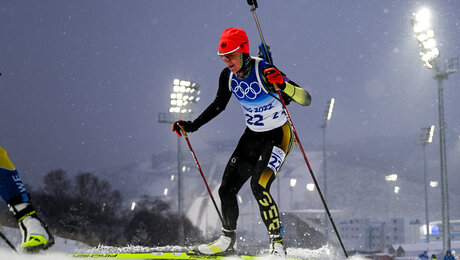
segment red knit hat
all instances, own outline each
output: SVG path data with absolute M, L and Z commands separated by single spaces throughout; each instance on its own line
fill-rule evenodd
M 224 55 L 238 51 L 242 53 L 249 53 L 249 45 L 248 38 L 244 30 L 237 28 L 232 27 L 223 31 L 220 39 L 218 51 L 218 55 Z

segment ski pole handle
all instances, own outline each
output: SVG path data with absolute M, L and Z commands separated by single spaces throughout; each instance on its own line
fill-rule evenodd
M 184 128 L 184 127 L 179 124 L 178 123 L 179 128 L 180 128 L 182 133 L 184 137 L 188 137 L 187 134 L 187 133 Z
M 248 4 L 253 8 L 256 9 L 258 6 L 257 1 L 255 0 L 247 0 Z

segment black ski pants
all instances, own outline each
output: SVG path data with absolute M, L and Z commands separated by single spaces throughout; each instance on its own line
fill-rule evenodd
M 247 128 L 241 137 L 235 150 L 226 166 L 219 191 L 221 201 L 223 220 L 223 228 L 227 230 L 236 230 L 237 222 L 239 211 L 237 197 L 238 192 L 247 180 L 251 179 L 250 181 L 252 192 L 259 206 L 261 216 L 267 229 L 270 234 L 279 234 L 281 231 L 281 226 L 278 208 L 273 198 L 270 193 L 270 187 L 277 175 L 284 161 L 278 162 L 275 168 L 276 172 L 268 166 L 269 162 L 273 164 L 274 157 L 272 155 L 273 147 L 275 146 L 283 150 L 286 158 L 291 148 L 293 140 L 291 126 L 287 123 L 282 126 L 272 130 L 264 132 L 255 132 Z

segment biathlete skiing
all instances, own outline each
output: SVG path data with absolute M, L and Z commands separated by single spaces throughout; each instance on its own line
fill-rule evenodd
M 54 237 L 49 231 L 46 224 L 40 219 L 31 203 L 30 198 L 20 177 L 17 170 L 7 155 L 7 152 L 0 145 L 0 195 L 7 204 L 17 221 L 22 234 L 21 251 L 28 253 L 32 253 L 47 249 L 54 244 Z
M 187 132 L 193 132 L 197 130 L 219 114 L 225 109 L 233 93 L 240 103 L 246 120 L 246 128 L 228 162 L 224 171 L 219 191 L 223 219 L 222 228 L 222 234 L 213 243 L 200 245 L 198 249 L 200 253 L 208 255 L 235 255 L 237 246 L 236 235 L 237 221 L 239 214 L 237 195 L 242 186 L 250 179 L 250 183 L 253 194 L 259 206 L 261 216 L 268 232 L 270 243 L 270 254 L 285 257 L 286 250 L 284 245 L 278 208 L 270 192 L 270 188 L 291 149 L 293 138 L 293 133 L 282 104 L 277 95 L 277 87 L 281 90 L 283 101 L 287 104 L 293 101 L 303 106 L 308 106 L 311 102 L 311 97 L 309 93 L 292 81 L 282 72 L 262 59 L 249 56 L 249 42 L 245 31 L 239 28 L 228 28 L 222 32 L 218 48 L 218 54 L 226 66 L 220 74 L 218 90 L 214 101 L 193 121 L 175 121 L 172 130 L 182 137 L 181 128 Z

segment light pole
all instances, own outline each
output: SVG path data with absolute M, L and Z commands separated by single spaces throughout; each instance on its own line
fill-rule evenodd
M 448 185 L 446 155 L 445 132 L 444 111 L 443 92 L 443 88 L 442 84 L 443 80 L 447 79 L 449 74 L 454 73 L 458 70 L 458 58 L 447 60 L 445 63 L 444 69 L 440 69 L 437 63 L 437 59 L 440 53 L 436 45 L 436 41 L 434 37 L 434 31 L 431 25 L 431 15 L 429 10 L 424 8 L 415 14 L 411 20 L 413 27 L 413 31 L 417 40 L 419 43 L 421 59 L 426 67 L 434 70 L 434 74 L 433 78 L 437 80 L 438 94 L 439 126 L 440 152 L 441 189 L 442 205 L 442 219 L 443 241 L 443 250 L 445 251 L 450 248 L 451 244 L 450 237 L 449 202 L 448 193 Z
M 398 174 L 396 173 L 392 173 L 390 174 L 385 176 L 385 180 L 389 186 L 393 189 L 393 192 L 395 195 L 397 197 L 400 190 L 399 186 L 397 184 Z M 392 214 L 393 214 L 396 207 L 395 204 L 393 197 L 390 196 L 389 199 L 390 209 L 392 210 L 388 211 Z M 394 185 L 390 183 L 392 183 L 393 181 Z
M 324 176 L 323 174 L 324 182 L 324 193 L 325 201 L 327 202 L 327 173 L 326 152 L 326 129 L 328 121 L 331 119 L 335 100 L 336 99 L 332 98 L 327 102 L 327 107 L 325 113 L 325 118 L 324 122 L 321 126 L 323 129 L 323 162 Z M 327 242 L 328 236 L 328 218 L 326 214 L 325 213 L 325 218 L 324 222 L 325 228 L 325 236 Z
M 424 187 L 425 197 L 425 210 L 426 230 L 426 236 L 427 244 L 430 240 L 430 228 L 429 224 L 428 203 L 428 182 L 427 173 L 425 145 L 432 142 L 434 130 L 434 125 L 430 126 L 432 127 L 426 128 L 422 128 L 422 133 L 420 136 L 419 142 L 422 146 L 423 148 L 423 152 L 424 174 L 424 179 L 425 183 Z
M 186 119 L 188 115 L 193 113 L 192 107 L 199 101 L 199 86 L 197 83 L 190 81 L 178 79 L 173 79 L 173 90 L 170 96 L 170 103 L 169 114 L 163 113 L 158 113 L 158 122 L 172 124 L 175 120 L 182 119 Z M 177 167 L 178 198 L 179 230 L 179 240 L 181 245 L 184 245 L 185 238 L 184 237 L 184 228 L 182 219 L 183 211 L 183 197 L 182 190 L 183 192 L 182 179 L 182 162 L 181 139 L 178 135 L 177 150 L 178 148 Z
M 293 201 L 293 192 L 297 182 L 297 179 L 293 178 L 291 178 L 290 180 L 291 200 L 291 210 L 294 210 Z

